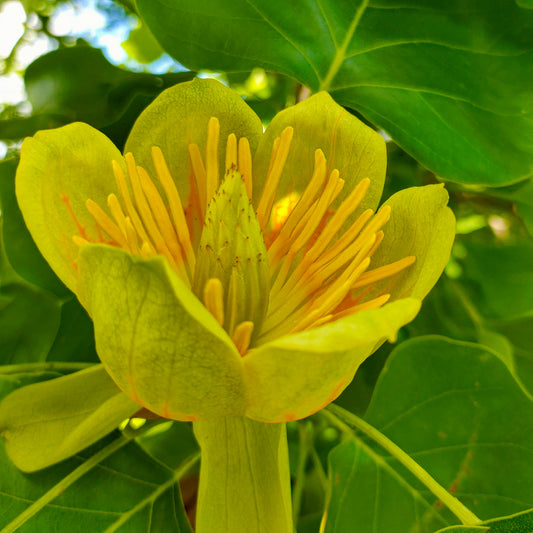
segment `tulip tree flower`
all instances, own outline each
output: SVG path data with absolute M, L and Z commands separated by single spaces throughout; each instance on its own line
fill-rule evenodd
M 396 194 L 377 209 L 384 182 L 386 162 L 385 143 L 379 135 L 335 103 L 327 93 L 319 93 L 277 115 L 263 134 L 262 122 L 236 93 L 213 80 L 197 80 L 165 90 L 138 118 L 127 141 L 124 157 L 104 134 L 81 122 L 38 133 L 23 144 L 15 189 L 26 224 L 43 255 L 67 287 L 73 291 L 94 321 L 96 346 L 102 365 L 62 378 L 22 388 L 8 396 L 0 406 L 0 424 L 9 455 L 19 468 L 30 472 L 66 458 L 98 439 L 141 408 L 171 420 L 192 421 L 202 452 L 197 531 L 292 531 L 284 423 L 309 416 L 338 397 L 363 361 L 418 313 L 421 301 L 439 277 L 448 258 L 454 234 L 454 218 L 441 185 L 407 189 Z M 31 446 L 38 437 L 40 448 Z

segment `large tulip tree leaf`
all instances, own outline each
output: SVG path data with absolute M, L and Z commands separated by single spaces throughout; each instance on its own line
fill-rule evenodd
M 360 533 L 382 531 L 429 533 L 460 522 L 449 510 L 455 508 L 471 517 L 471 512 L 482 520 L 518 513 L 533 508 L 533 469 L 531 460 L 533 453 L 533 406 L 531 399 L 498 356 L 483 346 L 434 336 L 413 339 L 398 346 L 387 362 L 378 382 L 364 422 L 358 425 L 354 416 L 352 425 L 364 431 L 373 440 L 363 439 L 359 433 L 348 433 L 349 438 L 330 453 L 331 496 L 327 511 L 326 533 L 345 533 L 356 523 Z M 437 498 L 424 473 L 429 473 L 445 492 L 461 501 L 448 506 L 441 495 Z M 389 439 L 401 449 L 397 451 L 383 443 Z M 338 416 L 338 407 L 329 411 Z
M 281 0 L 262 2 L 258 0 L 209 0 L 193 4 L 186 0 L 137 0 L 137 6 L 141 16 L 163 48 L 187 67 L 231 71 L 249 70 L 258 66 L 292 76 L 313 90 L 326 89 L 340 103 L 361 113 L 377 126 L 387 131 L 395 141 L 430 169 L 445 179 L 464 183 L 494 185 L 508 184 L 530 175 L 533 169 L 533 99 L 530 94 L 533 77 L 533 12 L 510 0 L 456 0 L 445 2 L 430 0 L 303 0 L 289 5 Z

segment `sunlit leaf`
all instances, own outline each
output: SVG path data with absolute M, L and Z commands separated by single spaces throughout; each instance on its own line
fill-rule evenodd
M 532 317 L 533 310 L 533 242 L 525 241 L 520 243 L 501 246 L 493 246 L 469 242 L 465 243 L 467 254 L 461 262 L 464 270 L 464 278 L 469 284 L 469 290 L 475 298 L 478 309 L 483 316 L 490 319 L 498 319 L 509 320 L 524 317 Z

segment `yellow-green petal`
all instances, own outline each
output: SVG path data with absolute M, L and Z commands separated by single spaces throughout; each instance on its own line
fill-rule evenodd
M 424 298 L 438 280 L 448 260 L 455 235 L 455 216 L 447 205 L 449 196 L 443 185 L 429 185 L 422 187 L 415 187 L 403 190 L 390 197 L 385 204 L 391 206 L 391 218 L 384 228 L 385 237 L 373 258 L 369 270 L 398 260 L 406 256 L 413 255 L 417 258 L 415 263 L 394 277 L 375 284 L 374 288 L 365 298 L 370 299 L 384 292 L 391 293 L 391 300 L 408 297 Z
M 301 102 L 278 113 L 271 122 L 261 140 L 253 161 L 254 183 L 253 196 L 256 205 L 268 169 L 272 147 L 275 140 L 287 126 L 295 128 L 289 154 L 278 188 L 277 200 L 293 192 L 300 193 L 310 180 L 313 172 L 316 149 L 321 149 L 328 160 L 328 170 L 338 169 L 341 177 L 346 183 L 335 205 L 351 192 L 355 185 L 365 178 L 369 178 L 371 182 L 367 193 L 355 216 L 364 209 L 370 208 L 374 209 L 378 204 L 382 193 L 386 169 L 386 147 L 383 138 L 376 132 L 336 103 L 327 92 L 321 92 Z
M 259 118 L 235 91 L 212 79 L 198 79 L 176 85 L 162 92 L 141 114 L 135 123 L 126 143 L 125 152 L 132 152 L 139 164 L 154 172 L 151 156 L 151 149 L 154 145 L 160 147 L 165 157 L 172 175 L 184 199 L 188 196 L 190 171 L 188 145 L 192 142 L 198 145 L 202 154 L 205 154 L 208 122 L 211 117 L 218 118 L 220 125 L 219 167 L 223 177 L 225 165 L 225 149 L 228 135 L 234 133 L 238 138 L 247 136 L 253 154 L 262 133 L 262 124 Z
M 81 293 L 94 322 L 96 346 L 100 358 L 117 385 L 133 399 L 150 410 L 162 416 L 179 420 L 205 419 L 220 416 L 240 416 L 244 411 L 246 400 L 242 359 L 226 333 L 201 303 L 170 268 L 161 255 L 150 259 L 142 259 L 119 249 L 104 245 L 86 245 L 81 248 L 79 265 Z
M 95 366 L 70 375 L 20 388 L 7 396 L 0 404 L 0 432 L 5 441 L 7 454 L 17 467 L 26 472 L 32 472 L 54 464 L 74 455 L 103 437 L 114 429 L 124 420 L 139 410 L 139 406 L 120 390 L 110 378 L 102 365 Z
M 84 123 L 74 123 L 60 128 L 38 132 L 35 136 L 25 139 L 21 151 L 21 157 L 16 176 L 16 194 L 26 224 L 40 251 L 58 276 L 71 290 L 76 291 L 76 260 L 79 248 L 72 242 L 72 235 L 81 235 L 74 216 L 89 237 L 98 241 L 98 234 L 93 220 L 86 208 L 85 203 L 88 197 L 105 207 L 109 193 L 116 191 L 112 169 L 112 160 L 123 161 L 120 152 L 108 138 L 97 130 Z
M 409 298 L 390 304 L 375 310 L 368 310 L 323 326 L 300 333 L 284 337 L 261 346 L 244 357 L 244 365 L 250 400 L 246 415 L 250 418 L 265 422 L 280 422 L 294 420 L 306 417 L 324 407 L 338 396 L 350 382 L 360 364 L 386 339 L 393 341 L 399 329 L 415 317 L 420 307 L 420 300 Z

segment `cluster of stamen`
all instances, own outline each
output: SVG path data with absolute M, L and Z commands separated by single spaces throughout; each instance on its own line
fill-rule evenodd
M 385 292 L 368 299 L 376 283 L 396 275 L 416 261 L 412 255 L 369 271 L 369 265 L 384 236 L 382 229 L 390 217 L 390 207 L 384 206 L 376 214 L 369 209 L 354 217 L 368 189 L 371 180 L 364 179 L 336 206 L 335 202 L 345 185 L 336 169 L 329 171 L 325 155 L 319 148 L 315 152 L 314 171 L 305 189 L 300 194 L 292 193 L 281 200 L 277 198 L 278 187 L 291 146 L 293 128 L 287 127 L 275 141 L 268 170 L 255 212 L 267 254 L 270 277 L 267 311 L 260 324 L 248 318 L 229 324 L 226 319 L 241 299 L 255 295 L 237 294 L 232 299 L 232 309 L 224 293 L 229 290 L 217 277 L 209 277 L 198 287 L 194 286 L 198 255 L 198 239 L 194 237 L 202 228 L 210 203 L 219 189 L 219 121 L 215 118 L 210 118 L 204 158 L 197 144 L 189 143 L 191 190 L 185 207 L 160 149 L 153 146 L 152 155 L 157 181 L 142 167 L 138 166 L 130 152 L 125 157 L 127 174 L 115 160 L 112 167 L 119 196 L 110 193 L 107 200 L 109 214 L 90 198 L 85 204 L 96 225 L 99 239 L 90 240 L 74 215 L 79 234 L 72 238 L 79 247 L 91 242 L 100 242 L 119 247 L 144 258 L 161 255 L 186 285 L 194 290 L 220 325 L 225 326 L 239 352 L 244 355 L 252 345 L 261 344 L 283 335 L 306 330 L 369 309 L 378 308 L 388 301 L 390 294 Z M 249 199 L 252 195 L 252 159 L 248 140 L 231 134 L 226 143 L 225 173 L 238 170 Z

